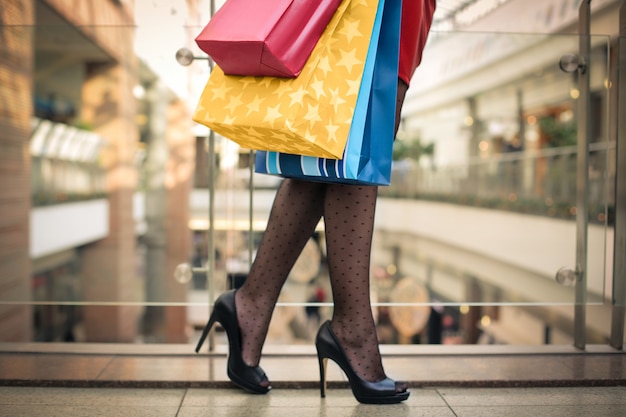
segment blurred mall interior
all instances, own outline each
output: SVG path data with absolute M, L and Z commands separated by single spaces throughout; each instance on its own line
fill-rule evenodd
M 391 187 L 380 187 L 372 264 L 372 293 L 381 343 L 392 345 L 507 345 L 536 347 L 602 345 L 621 350 L 624 337 L 624 221 L 624 178 L 619 176 L 617 139 L 624 140 L 623 124 L 625 53 L 623 1 L 595 0 L 590 1 L 590 36 L 581 36 L 581 0 L 440 0 L 423 62 L 412 80 L 395 148 Z M 193 40 L 221 3 L 207 0 L 101 0 L 3 0 L 0 5 L 0 343 L 62 343 L 68 351 L 80 343 L 146 344 L 194 344 L 209 315 L 211 300 L 224 290 L 242 284 L 262 234 L 279 178 L 253 173 L 253 153 L 195 123 L 190 119 L 212 68 Z M 324 227 L 321 222 L 292 271 L 272 321 L 267 343 L 275 348 L 310 345 L 318 325 L 333 311 L 325 256 Z M 175 53 L 184 46 L 196 57 L 188 67 L 177 62 Z M 581 170 L 581 150 L 589 149 Z M 581 147 L 581 125 L 587 142 Z M 587 40 L 590 51 L 580 51 Z M 586 183 L 582 201 L 580 183 Z

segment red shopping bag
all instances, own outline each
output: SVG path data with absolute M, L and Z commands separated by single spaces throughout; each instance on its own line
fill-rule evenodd
M 227 0 L 197 37 L 196 42 L 201 49 L 208 54 L 227 75 L 269 76 L 290 78 L 297 77 L 341 1 L 342 0 Z

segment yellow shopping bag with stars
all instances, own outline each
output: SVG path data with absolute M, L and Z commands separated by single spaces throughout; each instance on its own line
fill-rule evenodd
M 338 159 L 342 158 L 349 134 L 358 94 L 369 94 L 371 87 L 371 75 L 363 74 L 368 53 L 376 53 L 376 45 L 369 46 L 377 11 L 378 0 L 343 0 L 321 37 L 298 78 L 259 77 L 226 75 L 217 66 L 210 76 L 193 116 L 193 120 L 205 125 L 218 134 L 234 141 L 244 148 Z

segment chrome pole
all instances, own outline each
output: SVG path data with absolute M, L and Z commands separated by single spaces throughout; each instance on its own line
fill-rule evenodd
M 590 33 L 590 6 L 591 0 L 583 0 L 579 8 L 580 64 L 578 71 L 580 96 L 579 101 L 577 157 L 577 189 L 576 222 L 577 237 L 576 242 L 576 272 L 574 330 L 574 346 L 584 351 L 586 343 L 586 313 L 587 291 L 587 267 L 588 219 L 589 210 L 588 203 L 588 183 L 589 139 L 591 135 L 590 110 L 590 87 L 589 64 L 591 50 Z
M 208 248 L 208 262 L 206 270 L 208 295 L 209 313 L 212 311 L 215 295 L 214 283 L 216 259 L 215 258 L 215 166 L 215 134 L 211 128 L 208 137 L 208 152 L 209 200 L 209 216 L 208 239 L 207 250 Z M 208 341 L 209 351 L 213 351 L 215 347 L 214 331 L 211 331 L 208 336 Z M 210 0 L 210 17 L 213 17 L 215 13 L 215 0 Z M 209 58 L 208 63 L 211 75 L 214 65 L 213 60 Z
M 618 49 L 617 54 L 617 107 L 616 111 L 617 119 L 615 192 L 614 254 L 613 259 L 613 269 L 612 314 L 610 344 L 614 349 L 623 350 L 625 316 L 626 312 L 626 175 L 626 118 L 618 116 L 626 111 L 626 1 L 624 1 L 620 9 Z

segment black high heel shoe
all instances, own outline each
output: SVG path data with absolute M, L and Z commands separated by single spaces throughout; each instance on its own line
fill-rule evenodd
M 213 311 L 206 326 L 203 331 L 195 351 L 199 351 L 212 326 L 217 320 L 226 331 L 229 343 L 229 352 L 227 364 L 227 373 L 232 382 L 241 388 L 249 392 L 256 394 L 266 394 L 271 388 L 267 377 L 260 366 L 250 366 L 245 363 L 242 357 L 241 346 L 240 328 L 239 328 L 235 303 L 235 290 L 231 290 L 221 295 L 216 301 L 214 305 Z
M 320 384 L 321 398 L 325 397 L 326 385 L 326 370 L 327 360 L 330 359 L 337 363 L 348 377 L 350 386 L 354 396 L 359 402 L 369 404 L 394 404 L 406 400 L 409 396 L 411 392 L 405 390 L 398 393 L 398 385 L 394 380 L 387 378 L 377 382 L 370 382 L 365 380 L 358 376 L 352 368 L 338 339 L 332 330 L 329 321 L 326 321 L 320 328 L 317 334 L 316 341 L 320 372 Z

